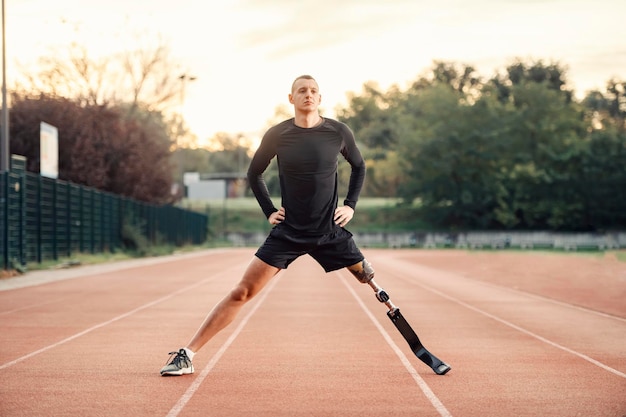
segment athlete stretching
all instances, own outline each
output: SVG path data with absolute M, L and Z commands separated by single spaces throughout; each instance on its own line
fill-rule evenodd
M 270 128 L 266 133 L 251 162 L 248 172 L 249 184 L 270 224 L 274 227 L 251 261 L 239 283 L 213 308 L 189 343 L 178 351 L 170 353 L 174 358 L 161 369 L 161 375 L 180 375 L 194 373 L 192 362 L 194 354 L 218 332 L 231 323 L 244 304 L 261 291 L 271 278 L 301 255 L 309 254 L 328 272 L 346 267 L 364 284 L 372 280 L 374 272 L 356 245 L 351 234 L 344 227 L 352 218 L 365 176 L 366 168 L 351 131 L 346 125 L 335 120 L 321 117 L 318 110 L 321 100 L 318 84 L 311 76 L 303 75 L 294 80 L 289 98 L 295 109 L 295 117 Z M 262 175 L 274 156 L 278 161 L 282 206 L 277 209 L 271 199 Z M 347 196 L 342 205 L 338 207 L 337 168 L 339 153 L 351 164 L 351 174 Z

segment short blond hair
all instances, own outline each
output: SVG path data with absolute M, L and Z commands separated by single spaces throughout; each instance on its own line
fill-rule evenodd
M 312 80 L 316 82 L 317 85 L 317 82 L 314 77 L 310 75 L 305 74 L 299 76 L 294 80 L 292 84 L 291 91 L 293 93 L 295 86 L 296 82 L 301 79 Z

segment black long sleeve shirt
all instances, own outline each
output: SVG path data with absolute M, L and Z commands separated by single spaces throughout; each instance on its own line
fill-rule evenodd
M 355 208 L 364 180 L 366 170 L 364 161 L 356 145 L 354 135 L 347 125 L 336 120 L 324 118 L 321 125 L 311 128 L 303 128 L 296 126 L 293 117 L 269 129 L 264 136 L 251 162 L 247 175 L 249 184 L 266 217 L 277 211 L 271 199 L 262 175 L 273 158 L 277 156 L 282 201 L 282 205 L 285 209 L 285 219 L 283 224 L 300 233 L 307 235 L 320 235 L 329 233 L 336 227 L 333 219 L 338 200 L 337 173 L 338 155 L 342 154 L 351 166 L 351 173 L 347 195 L 343 204 Z

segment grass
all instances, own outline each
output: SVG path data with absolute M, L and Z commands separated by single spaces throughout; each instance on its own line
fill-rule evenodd
M 617 260 L 622 262 L 626 262 L 626 250 L 619 250 L 621 251 L 616 251 L 610 252 L 614 254 Z
M 45 260 L 40 263 L 30 262 L 26 265 L 27 271 L 68 268 L 80 265 L 96 264 L 126 260 L 134 257 L 128 253 L 120 252 L 113 253 L 107 252 L 93 254 L 89 253 L 78 253 L 70 257 L 62 257 L 56 260 Z
M 131 251 L 125 251 L 93 253 L 77 253 L 69 257 L 61 257 L 56 260 L 45 260 L 40 263 L 34 262 L 29 262 L 26 266 L 26 271 L 57 269 L 69 268 L 77 266 L 99 264 L 111 262 L 115 262 L 146 257 L 154 257 L 170 255 L 176 253 L 185 253 L 212 247 L 224 247 L 229 245 L 225 243 L 216 242 L 211 244 L 196 246 L 192 245 L 188 245 L 180 247 L 174 247 L 170 245 L 165 245 L 161 246 L 155 245 L 151 246 L 149 253 L 143 256 Z

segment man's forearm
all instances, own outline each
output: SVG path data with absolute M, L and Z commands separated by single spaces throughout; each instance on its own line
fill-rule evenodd
M 248 172 L 248 181 L 249 185 L 263 212 L 267 219 L 273 212 L 277 211 L 270 197 L 268 188 L 262 176 L 263 175 Z
M 352 166 L 352 169 L 350 177 L 347 196 L 344 201 L 344 205 L 346 205 L 354 209 L 355 209 L 364 181 L 365 176 L 366 172 L 366 167 L 364 161 L 361 165 L 357 166 Z

